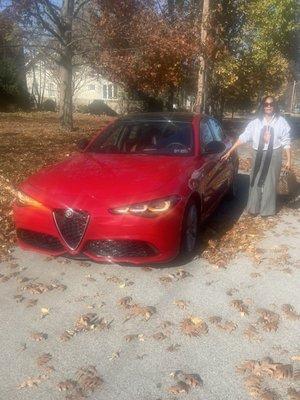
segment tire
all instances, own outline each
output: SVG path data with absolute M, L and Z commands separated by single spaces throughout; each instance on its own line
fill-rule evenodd
M 199 234 L 199 210 L 197 204 L 195 200 L 191 200 L 187 205 L 185 210 L 182 227 L 181 242 L 181 255 L 185 258 L 190 257 L 194 254 L 197 247 Z
M 227 194 L 226 198 L 227 197 L 229 199 L 235 199 L 237 196 L 237 173 L 234 173 L 231 184 L 230 184 Z

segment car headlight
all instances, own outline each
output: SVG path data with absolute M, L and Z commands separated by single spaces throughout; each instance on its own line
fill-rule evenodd
M 134 204 L 126 206 L 109 209 L 110 213 L 122 215 L 129 214 L 147 216 L 153 216 L 158 215 L 164 213 L 168 211 L 177 204 L 180 200 L 180 196 L 173 195 L 175 196 L 170 196 L 165 198 L 152 200 L 148 202 Z
M 36 208 L 43 209 L 47 209 L 47 207 L 43 205 L 43 204 L 32 198 L 24 193 L 20 191 L 18 191 L 17 194 L 17 200 L 19 205 L 24 206 L 30 206 Z

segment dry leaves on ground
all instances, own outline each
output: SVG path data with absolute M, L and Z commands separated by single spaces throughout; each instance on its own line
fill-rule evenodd
M 75 331 L 78 332 L 94 330 L 96 329 L 99 330 L 109 329 L 111 327 L 112 319 L 110 322 L 102 318 L 99 319 L 96 313 L 86 313 L 88 314 L 81 315 L 75 324 Z
M 159 277 L 159 282 L 163 284 L 167 284 L 179 281 L 184 279 L 188 277 L 192 277 L 192 274 L 182 268 L 180 268 L 174 273 L 170 273 L 170 274 Z
M 48 336 L 46 333 L 34 331 L 30 335 L 31 339 L 35 341 L 40 341 L 45 340 L 49 337 Z
M 170 386 L 167 390 L 169 393 L 174 395 L 187 394 L 192 388 L 201 387 L 203 386 L 203 382 L 201 378 L 198 374 L 187 374 L 180 370 L 171 373 L 170 376 L 174 378 L 174 379 L 177 383 L 174 385 Z
M 41 367 L 42 366 L 46 365 L 51 359 L 52 361 L 52 355 L 49 353 L 45 353 L 43 354 L 37 358 L 37 365 Z
M 115 275 L 111 275 L 113 276 L 106 276 L 105 278 L 107 282 L 111 282 L 116 284 L 121 288 L 123 288 L 134 285 L 134 282 L 128 279 L 122 279 L 119 277 Z
M 265 331 L 269 332 L 278 330 L 279 322 L 280 318 L 279 315 L 272 311 L 262 308 L 261 308 L 257 310 L 257 311 L 260 316 L 257 322 Z
M 160 341 L 164 340 L 168 338 L 168 336 L 162 332 L 156 332 L 156 333 L 151 336 L 155 339 L 155 340 Z
M 300 314 L 297 313 L 292 305 L 288 304 L 284 304 L 282 307 L 282 311 L 284 312 L 285 317 L 291 320 L 299 320 L 300 318 Z
M 239 311 L 241 316 L 244 317 L 245 315 L 249 315 L 249 309 L 247 305 L 241 300 L 237 299 L 231 301 L 231 305 L 238 311 Z
M 80 316 L 75 323 L 74 329 L 69 329 L 64 332 L 60 337 L 61 342 L 62 341 L 67 341 L 71 339 L 72 337 L 78 333 L 83 332 L 98 330 L 101 331 L 106 329 L 110 329 L 110 328 L 113 321 L 114 320 L 108 321 L 103 318 L 99 318 L 97 314 L 95 313 L 88 313 L 86 314 L 80 315 Z
M 277 380 L 288 380 L 295 379 L 295 373 L 291 364 L 275 363 L 269 356 L 261 360 L 250 360 L 246 361 L 240 365 L 237 369 L 237 371 L 245 375 L 244 380 L 245 387 L 250 395 L 251 396 L 260 400 L 279 400 L 277 393 L 265 387 L 265 378 L 271 378 Z
M 218 316 L 214 316 L 209 318 L 209 322 L 216 326 L 218 328 L 224 331 L 231 333 L 237 329 L 237 324 L 236 324 L 232 321 L 224 320 L 220 317 Z
M 198 337 L 204 334 L 208 334 L 208 327 L 206 323 L 201 319 L 197 317 L 193 316 L 191 316 L 181 321 L 180 325 L 182 333 L 191 337 Z
M 230 261 L 234 259 L 239 252 L 244 252 L 250 256 L 255 262 L 260 263 L 262 258 L 260 250 L 256 248 L 256 243 L 260 242 L 264 235 L 264 233 L 274 227 L 278 218 L 277 216 L 271 219 L 256 218 L 253 224 L 253 217 L 245 215 L 246 216 L 242 216 L 233 226 L 229 216 L 224 216 L 222 223 L 210 224 L 202 234 L 202 238 L 205 249 L 202 253 L 202 257 L 208 260 L 211 264 L 221 268 L 226 267 Z
M 40 294 L 51 291 L 56 290 L 62 291 L 66 290 L 66 286 L 56 281 L 50 284 L 47 284 L 39 282 L 31 282 L 24 285 L 20 288 L 24 291 L 27 291 L 33 294 Z
M 148 321 L 151 317 L 152 315 L 156 313 L 156 308 L 152 306 L 142 306 L 136 303 L 132 303 L 132 298 L 128 296 L 128 297 L 121 298 L 118 302 L 118 306 L 119 305 L 123 308 L 128 311 L 128 314 L 124 322 L 128 321 L 130 319 L 138 316 L 142 317 L 145 321 Z
M 188 308 L 189 307 L 189 303 L 191 302 L 183 300 L 179 299 L 181 300 L 174 300 L 174 302 L 173 303 L 180 309 L 184 310 Z
M 176 343 L 177 344 L 173 344 L 166 348 L 168 349 L 165 349 L 169 352 L 172 352 L 170 353 L 178 351 L 180 349 L 181 345 Z
M 18 387 L 18 389 L 29 388 L 37 387 L 40 383 L 48 378 L 48 376 L 43 374 L 36 377 L 30 377 L 23 381 Z
M 63 391 L 66 392 L 65 400 L 81 400 L 85 399 L 90 394 L 94 392 L 102 386 L 103 381 L 98 374 L 97 370 L 95 366 L 87 366 L 79 369 L 75 374 L 76 378 L 74 380 L 70 379 L 59 383 L 58 386 L 59 391 Z
M 261 339 L 261 338 L 257 329 L 254 325 L 250 324 L 249 324 L 247 328 L 245 329 L 243 333 L 244 337 L 248 339 L 250 342 L 253 341 L 260 341 Z

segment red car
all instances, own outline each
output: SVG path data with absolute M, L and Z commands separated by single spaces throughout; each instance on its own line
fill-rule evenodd
M 125 116 L 115 121 L 104 129 L 77 154 L 61 162 L 43 169 L 29 178 L 21 185 L 17 200 L 14 205 L 14 216 L 19 243 L 24 248 L 43 252 L 52 255 L 63 255 L 79 258 L 83 257 L 98 261 L 127 262 L 133 264 L 158 263 L 172 260 L 181 252 L 192 255 L 196 246 L 200 223 L 211 214 L 226 193 L 235 191 L 238 159 L 236 154 L 227 161 L 220 161 L 220 157 L 231 147 L 231 142 L 224 134 L 220 125 L 214 118 L 190 113 L 150 113 Z

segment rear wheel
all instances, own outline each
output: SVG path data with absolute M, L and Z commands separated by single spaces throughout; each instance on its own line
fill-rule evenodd
M 233 199 L 237 197 L 237 173 L 234 173 L 231 184 L 230 185 L 229 189 L 227 193 L 227 196 L 229 199 Z
M 181 252 L 182 256 L 191 256 L 195 252 L 198 240 L 199 230 L 199 211 L 195 200 L 191 200 L 188 204 L 186 208 L 183 223 L 182 229 Z

